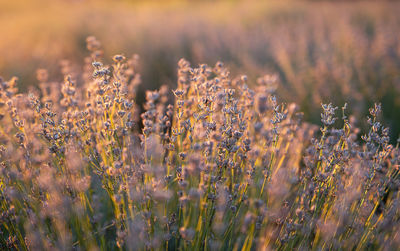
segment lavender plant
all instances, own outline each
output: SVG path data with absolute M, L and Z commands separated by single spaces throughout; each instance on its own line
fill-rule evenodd
M 114 56 L 110 65 L 103 63 L 100 42 L 90 36 L 86 41 L 90 53 L 83 73 L 75 72 L 68 61 L 63 62 L 64 83 L 49 82 L 47 72 L 42 69 L 38 71 L 39 90 L 33 90 L 28 94 L 17 93 L 16 78 L 0 82 L 0 207 L 0 245 L 2 249 L 31 250 L 240 250 L 322 250 L 365 249 L 393 250 L 400 246 L 399 175 L 399 148 L 389 144 L 388 130 L 379 120 L 380 104 L 370 109 L 369 133 L 360 138 L 356 120 L 346 114 L 347 104 L 342 109 L 342 120 L 338 121 L 336 108 L 332 104 L 322 105 L 321 128 L 301 121 L 302 114 L 296 104 L 279 104 L 274 94 L 277 78 L 268 75 L 250 85 L 246 76 L 233 77 L 220 61 L 213 68 L 204 64 L 194 68 L 184 58 L 178 62 L 178 81 L 176 89 L 170 90 L 165 85 L 156 91 L 147 91 L 142 114 L 135 100 L 140 77 L 137 71 L 137 55 L 129 59 L 122 55 Z

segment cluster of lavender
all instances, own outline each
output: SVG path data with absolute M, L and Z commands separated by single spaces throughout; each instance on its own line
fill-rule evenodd
M 0 80 L 0 248 L 5 249 L 30 250 L 109 250 L 163 250 L 188 249 L 198 250 L 311 249 L 373 249 L 392 250 L 400 245 L 399 148 L 389 144 L 388 130 L 378 120 L 381 108 L 378 104 L 370 110 L 370 131 L 360 139 L 355 119 L 346 115 L 346 105 L 342 109 L 342 122 L 337 121 L 335 106 L 323 104 L 322 125 L 319 133 L 316 127 L 301 121 L 302 115 L 295 104 L 283 105 L 278 103 L 274 95 L 276 76 L 261 77 L 253 88 L 249 88 L 247 76 L 231 77 L 229 72 L 220 61 L 213 68 L 203 64 L 194 69 L 186 60 L 179 60 L 177 89 L 171 91 L 164 85 L 157 91 L 147 91 L 143 114 L 134 100 L 140 77 L 136 70 L 138 56 L 127 59 L 121 55 L 114 56 L 112 65 L 103 65 L 100 44 L 93 36 L 86 40 L 91 54 L 87 59 L 84 73 L 79 75 L 67 61 L 62 62 L 63 83 L 49 82 L 46 70 L 38 70 L 40 92 L 32 89 L 29 95 L 18 94 L 15 78 L 8 81 Z

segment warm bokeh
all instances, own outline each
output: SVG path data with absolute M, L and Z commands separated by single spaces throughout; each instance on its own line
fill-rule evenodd
M 88 55 L 85 46 L 85 38 L 89 35 L 95 35 L 103 44 L 107 60 L 114 54 L 124 52 L 127 56 L 136 52 L 140 57 L 141 73 L 145 88 L 153 89 L 165 83 L 173 86 L 176 81 L 176 64 L 182 56 L 194 63 L 214 63 L 219 60 L 225 61 L 235 75 L 245 73 L 253 80 L 264 74 L 278 74 L 282 82 L 277 93 L 286 101 L 296 101 L 306 113 L 306 119 L 315 123 L 319 120 L 319 106 L 321 102 L 332 102 L 338 105 L 348 102 L 351 110 L 361 115 L 365 115 L 369 106 L 376 102 L 383 102 L 385 120 L 392 129 L 392 139 L 397 138 L 400 128 L 394 126 L 395 121 L 400 120 L 400 45 L 400 4 L 395 2 L 354 2 L 246 1 L 97 1 L 73 0 L 7 1 L 2 0 L 0 11 L 0 74 L 7 78 L 15 75 L 20 78 L 20 86 L 36 85 L 35 70 L 42 67 L 49 69 L 51 77 L 61 80 L 59 61 L 63 58 L 70 60 L 79 66 L 83 64 L 83 58 Z

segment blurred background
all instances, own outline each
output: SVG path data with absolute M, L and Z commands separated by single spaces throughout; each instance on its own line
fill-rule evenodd
M 102 43 L 106 60 L 111 61 L 112 55 L 120 53 L 129 56 L 135 53 L 140 56 L 140 71 L 142 78 L 142 89 L 155 89 L 163 83 L 175 87 L 177 61 L 183 57 L 189 60 L 194 66 L 200 63 L 215 64 L 219 59 L 229 66 L 233 75 L 247 74 L 250 85 L 256 85 L 256 79 L 265 74 L 278 74 L 280 81 L 277 94 L 283 102 L 297 102 L 305 115 L 305 121 L 320 124 L 320 104 L 331 102 L 338 106 L 348 103 L 351 112 L 360 118 L 360 126 L 365 128 L 365 117 L 374 102 L 381 102 L 383 106 L 384 125 L 390 127 L 393 142 L 400 134 L 400 3 L 377 1 L 255 1 L 250 0 L 212 1 L 188 1 L 88 0 L 14 0 L 10 1 L 0 0 L 0 75 L 7 79 L 16 75 L 19 79 L 19 88 L 23 91 L 36 84 L 36 68 L 48 68 L 52 80 L 62 80 L 59 63 L 63 59 L 68 59 L 77 67 L 82 67 L 84 58 L 90 54 L 86 51 L 85 40 L 88 35 L 95 35 Z

